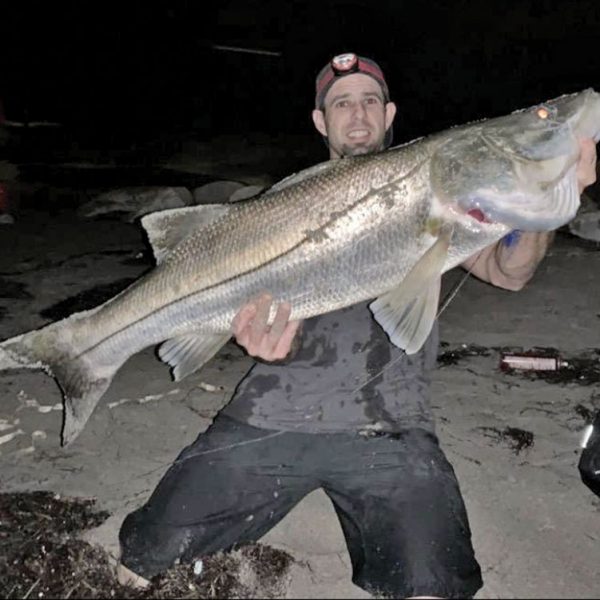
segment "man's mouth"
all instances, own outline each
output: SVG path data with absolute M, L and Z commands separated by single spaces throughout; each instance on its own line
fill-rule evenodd
M 356 129 L 351 131 L 347 134 L 349 139 L 356 140 L 361 140 L 369 137 L 370 135 L 370 131 L 366 129 Z

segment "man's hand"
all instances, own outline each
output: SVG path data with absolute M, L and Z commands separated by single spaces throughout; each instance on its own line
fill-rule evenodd
M 579 190 L 580 195 L 586 187 L 596 182 L 596 163 L 597 159 L 596 146 L 594 140 L 589 138 L 586 138 L 579 141 L 580 149 L 580 155 L 577 167 L 577 175 Z
M 290 303 L 283 303 L 278 306 L 273 323 L 269 327 L 268 320 L 273 300 L 269 294 L 263 294 L 258 299 L 243 306 L 234 318 L 232 324 L 233 333 L 238 344 L 245 348 L 249 355 L 268 361 L 283 360 L 290 352 L 293 340 L 301 322 L 297 321 L 290 321 L 291 307 Z

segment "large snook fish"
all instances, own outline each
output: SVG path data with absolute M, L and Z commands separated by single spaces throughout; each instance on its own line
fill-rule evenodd
M 290 301 L 293 319 L 303 319 L 369 299 L 373 313 L 394 344 L 414 354 L 429 334 L 438 308 L 441 275 L 514 229 L 537 231 L 554 230 L 573 219 L 580 204 L 575 170 L 579 154 L 578 137 L 600 138 L 600 95 L 589 89 L 501 117 L 461 126 L 373 155 L 326 162 L 287 178 L 259 197 L 233 205 L 202 206 L 153 213 L 142 219 L 158 265 L 120 294 L 100 306 L 0 343 L 0 369 L 40 368 L 55 377 L 63 391 L 65 406 L 62 440 L 66 445 L 76 438 L 121 365 L 142 348 L 161 343 L 158 355 L 172 367 L 176 381 L 198 369 L 231 337 L 231 321 L 240 307 L 263 291 L 271 292 L 276 302 Z

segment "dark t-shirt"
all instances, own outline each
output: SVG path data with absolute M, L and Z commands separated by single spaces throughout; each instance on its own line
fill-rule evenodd
M 259 428 L 310 433 L 389 431 L 394 432 L 415 427 L 435 431 L 429 405 L 429 370 L 435 366 L 438 344 L 437 322 L 424 347 L 417 353 L 409 356 L 389 342 L 385 333 L 373 318 L 366 301 L 354 306 L 306 320 L 303 325 L 301 348 L 290 362 L 284 365 L 256 363 L 239 385 L 231 401 L 221 412 L 235 419 Z

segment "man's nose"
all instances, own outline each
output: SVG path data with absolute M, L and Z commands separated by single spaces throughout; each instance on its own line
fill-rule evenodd
M 357 102 L 354 106 L 353 116 L 361 118 L 365 116 L 366 112 L 366 108 L 361 102 Z

